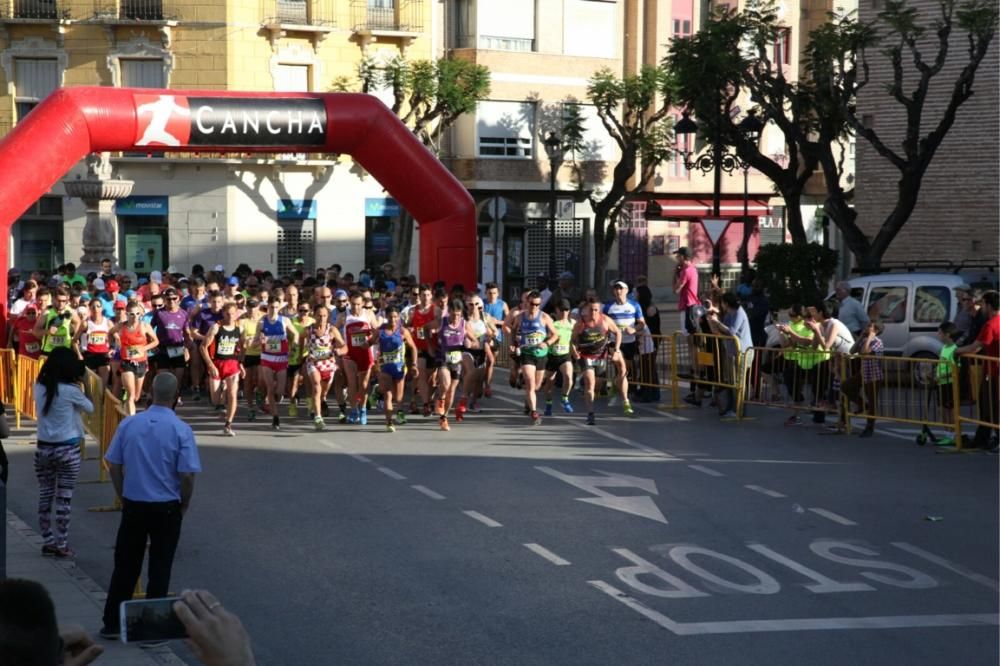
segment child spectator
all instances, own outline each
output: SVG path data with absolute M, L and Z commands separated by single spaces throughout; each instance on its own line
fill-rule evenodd
M 951 422 L 950 414 L 954 406 L 953 395 L 953 369 L 956 363 L 955 355 L 957 348 L 956 342 L 960 332 L 955 324 L 945 320 L 938 328 L 938 337 L 943 345 L 939 356 L 941 363 L 937 364 L 935 377 L 939 400 L 942 411 L 942 421 Z
M 852 351 L 862 356 L 860 374 L 855 374 L 842 383 L 842 390 L 852 402 L 857 405 L 857 411 L 862 412 L 868 416 L 865 427 L 859 437 L 871 437 L 874 431 L 875 415 L 879 385 L 884 379 L 882 360 L 884 346 L 880 336 L 884 329 L 881 321 L 871 321 L 864 328 Z

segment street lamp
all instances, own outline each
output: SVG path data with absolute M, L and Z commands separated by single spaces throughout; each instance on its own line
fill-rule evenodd
M 712 152 L 696 155 L 692 152 L 683 153 L 684 165 L 689 170 L 697 170 L 707 174 L 710 170 L 714 173 L 713 196 L 713 217 L 719 217 L 721 210 L 721 172 L 729 174 L 738 169 L 743 171 L 744 183 L 743 247 L 747 247 L 749 237 L 752 230 L 749 223 L 748 206 L 748 175 L 750 164 L 741 158 L 737 153 L 728 151 L 722 142 L 722 137 L 717 124 L 712 125 Z M 737 127 L 748 142 L 756 143 L 765 125 L 756 115 L 756 110 L 751 109 Z M 684 135 L 697 134 L 699 130 L 697 123 L 690 118 L 690 113 L 686 111 L 682 113 L 682 119 L 675 124 L 674 131 L 676 135 Z M 721 259 L 717 242 L 713 248 L 713 274 L 721 274 Z M 748 250 L 741 258 L 742 267 L 745 272 L 749 267 Z
M 550 206 L 549 233 L 549 261 L 548 265 L 549 279 L 553 280 L 556 275 L 556 207 L 555 188 L 557 171 L 563 159 L 562 140 L 555 132 L 550 131 L 544 142 L 550 165 L 550 195 L 551 201 Z

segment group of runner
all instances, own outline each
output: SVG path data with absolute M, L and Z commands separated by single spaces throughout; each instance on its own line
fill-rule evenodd
M 157 275 L 158 282 L 144 293 L 120 294 L 114 280 L 92 280 L 87 290 L 61 285 L 53 289 L 27 288 L 17 302 L 23 304 L 12 326 L 20 354 L 42 356 L 61 346 L 71 347 L 123 402 L 126 412 L 135 413 L 147 376 L 168 371 L 193 388 L 192 400 L 201 400 L 203 389 L 224 421 L 223 434 L 232 437 L 242 395 L 251 422 L 259 411 L 270 415 L 272 429 L 281 429 L 280 406 L 287 401 L 288 417 L 297 417 L 302 399 L 317 430 L 325 429 L 331 391 L 342 423 L 368 425 L 369 410 L 381 408 L 388 432 L 405 423 L 407 414 L 435 415 L 442 430 L 450 430 L 449 414 L 461 423 L 469 412 L 478 412 L 481 398 L 492 396 L 493 373 L 502 350 L 510 356 L 510 385 L 524 387 L 524 409 L 533 424 L 541 424 L 540 395 L 545 399 L 544 415 L 551 415 L 555 396 L 566 413 L 573 413 L 571 394 L 578 374 L 588 425 L 596 423 L 594 402 L 600 380 L 609 366 L 615 366 L 615 382 L 626 416 L 634 413 L 628 398 L 628 361 L 636 355 L 636 335 L 644 325 L 641 308 L 628 298 L 625 283 L 614 284 L 615 299 L 605 305 L 593 297 L 582 303 L 555 302 L 552 316 L 543 312 L 540 292 L 526 289 L 512 309 L 500 299 L 496 284 L 468 294 L 458 285 L 448 292 L 442 284 L 351 284 L 348 289 L 334 289 L 320 281 L 302 294 L 296 284 L 249 285 L 238 275 L 216 280 L 198 278 L 174 282 Z

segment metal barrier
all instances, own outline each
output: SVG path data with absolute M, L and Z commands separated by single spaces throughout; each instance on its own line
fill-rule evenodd
M 105 397 L 105 388 L 104 383 L 98 375 L 91 370 L 87 368 L 84 379 L 86 391 L 94 406 L 93 413 L 81 415 L 85 430 L 100 444 L 103 440 L 104 428 L 104 420 L 103 409 Z M 84 443 L 81 448 L 81 457 L 87 460 L 86 447 Z
M 708 387 L 732 392 L 731 409 L 738 415 L 742 415 L 742 409 L 746 370 L 745 355 L 741 349 L 739 339 L 728 335 L 701 333 L 686 335 L 678 331 L 672 336 L 673 356 L 673 380 L 679 387 L 680 379 L 686 379 L 689 383 L 692 393 L 698 396 Z M 680 372 L 684 362 L 689 372 Z
M 13 406 L 15 402 L 15 395 L 14 388 L 15 384 L 16 358 L 13 348 L 0 348 L 0 401 L 5 405 Z
M 43 359 L 33 359 L 22 355 L 17 358 L 14 385 L 14 395 L 16 415 L 16 425 L 19 429 L 22 415 L 36 421 L 36 413 L 33 387 L 43 363 Z
M 105 483 L 110 480 L 108 465 L 104 457 L 119 425 L 127 416 L 123 403 L 114 396 L 109 389 L 105 389 L 102 396 L 101 425 L 101 436 L 98 440 L 99 452 L 99 476 L 96 483 Z M 115 495 L 112 504 L 89 507 L 87 511 L 96 512 L 106 512 L 121 511 L 120 499 Z
M 745 384 L 741 406 L 749 404 L 787 408 L 797 411 L 812 411 L 818 421 L 820 414 L 839 411 L 839 393 L 836 389 L 845 377 L 843 358 L 825 351 L 804 347 L 755 347 L 744 351 Z
M 960 361 L 967 366 L 968 387 L 961 387 L 956 379 L 955 405 L 956 417 L 960 428 L 962 424 L 975 425 L 977 445 L 985 445 L 989 435 L 989 430 L 997 430 L 1000 426 L 1000 388 L 1000 358 L 980 355 L 963 355 Z M 964 392 L 961 388 L 967 388 L 968 399 L 965 403 L 958 397 Z
M 643 345 L 641 335 L 637 340 L 640 352 L 628 377 L 629 385 L 662 391 L 671 391 L 670 407 L 675 409 L 680 406 L 678 373 L 675 371 L 678 366 L 677 341 L 674 335 L 649 335 L 654 349 L 649 353 L 640 353 Z

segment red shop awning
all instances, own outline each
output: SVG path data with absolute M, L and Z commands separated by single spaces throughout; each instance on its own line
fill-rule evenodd
M 713 216 L 712 199 L 675 198 L 653 199 L 647 209 L 647 216 L 652 217 L 692 219 Z M 725 199 L 721 201 L 720 217 L 743 216 L 744 206 L 742 199 Z M 747 209 L 749 216 L 761 216 L 770 215 L 772 210 L 767 201 L 759 199 L 749 199 Z

